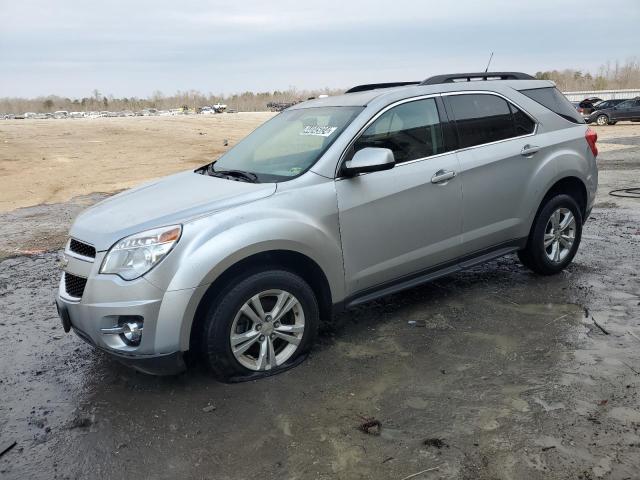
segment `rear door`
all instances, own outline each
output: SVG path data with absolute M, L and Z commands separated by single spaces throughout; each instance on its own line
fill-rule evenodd
M 367 147 L 390 148 L 394 153 L 396 165 L 389 170 L 364 174 L 351 178 L 336 178 L 336 185 L 345 271 L 348 291 L 352 294 L 396 280 L 454 258 L 458 255 L 461 240 L 462 202 L 461 184 L 457 174 L 460 167 L 448 134 L 449 124 L 440 120 L 444 110 L 440 99 L 431 97 L 404 101 L 381 112 L 355 141 L 346 154 L 345 161 L 360 149 Z
M 490 92 L 457 92 L 444 96 L 448 111 L 454 118 L 460 146 L 458 153 L 463 191 L 463 249 L 466 254 L 476 253 L 516 239 L 522 235 L 524 220 L 521 216 L 526 180 L 533 175 L 544 152 L 534 141 L 536 123 L 528 114 L 502 97 Z

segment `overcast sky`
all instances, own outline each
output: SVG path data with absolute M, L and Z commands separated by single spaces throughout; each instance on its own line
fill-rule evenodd
M 218 93 L 296 88 L 346 87 L 360 83 L 422 79 L 437 73 L 484 70 L 490 51 L 495 51 L 492 70 L 536 71 L 570 67 L 595 70 L 603 63 L 640 55 L 640 0 L 382 0 L 273 0 L 269 1 L 247 0 L 0 0 L 0 96 L 34 96 L 55 94 L 72 97 L 90 96 L 93 89 L 117 96 L 147 96 L 158 89 L 167 94 L 190 89 Z

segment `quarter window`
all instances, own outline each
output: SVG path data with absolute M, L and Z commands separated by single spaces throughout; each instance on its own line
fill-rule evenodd
M 356 141 L 352 150 L 352 154 L 361 149 L 367 147 L 387 148 L 393 151 L 396 163 L 401 163 L 438 154 L 445 152 L 442 126 L 440 122 L 436 103 L 433 98 L 429 98 L 405 103 L 389 109 L 370 125 Z
M 529 116 L 513 105 L 509 104 L 513 116 L 515 132 L 515 136 L 519 136 L 533 133 L 535 129 L 535 123 Z

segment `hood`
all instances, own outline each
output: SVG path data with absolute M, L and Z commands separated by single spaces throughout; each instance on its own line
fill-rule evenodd
M 121 193 L 100 202 L 81 213 L 75 221 L 70 231 L 70 236 L 94 245 L 97 251 L 107 250 L 118 240 L 129 235 L 159 226 L 181 223 L 200 216 L 267 197 L 275 193 L 276 184 L 255 184 L 202 175 L 189 171 L 166 177 Z

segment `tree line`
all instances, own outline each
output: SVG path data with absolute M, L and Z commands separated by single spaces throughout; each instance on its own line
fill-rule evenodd
M 629 89 L 640 88 L 640 60 L 636 57 L 621 64 L 617 61 L 613 63 L 609 62 L 599 67 L 597 71 L 593 73 L 587 71 L 575 69 L 568 69 L 536 72 L 535 77 L 539 79 L 551 80 L 555 82 L 560 90 L 565 92 L 572 91 L 597 90 L 620 89 Z
M 21 98 L 0 98 L 0 113 L 51 112 L 59 110 L 76 111 L 119 111 L 128 110 L 137 111 L 148 108 L 154 108 L 162 110 L 184 107 L 191 109 L 218 103 L 227 104 L 228 108 L 238 111 L 265 111 L 269 102 L 295 102 L 323 94 L 334 95 L 343 93 L 344 89 L 333 89 L 329 88 L 310 90 L 299 90 L 291 86 L 288 90 L 263 92 L 247 92 L 225 95 L 206 94 L 196 90 L 179 91 L 172 95 L 166 95 L 159 91 L 154 92 L 149 98 L 127 97 L 117 98 L 112 95 L 105 95 L 98 90 L 85 97 L 73 99 L 54 95 L 29 99 Z M 605 63 L 596 72 L 574 69 L 540 71 L 535 74 L 536 78 L 553 80 L 562 91 L 598 90 L 636 88 L 640 88 L 640 60 L 633 58 L 620 65 L 618 61 Z
M 300 90 L 293 87 L 283 91 L 257 92 L 248 92 L 226 95 L 205 94 L 196 90 L 179 91 L 172 95 L 166 95 L 159 91 L 154 92 L 149 98 L 127 97 L 117 98 L 112 95 L 103 95 L 99 90 L 94 90 L 91 96 L 73 99 L 54 95 L 29 99 L 21 98 L 0 98 L 0 113 L 22 113 L 27 112 L 46 113 L 60 110 L 73 111 L 123 111 L 127 110 L 136 111 L 151 108 L 162 110 L 185 107 L 192 109 L 217 103 L 226 104 L 228 108 L 238 111 L 266 111 L 268 102 L 295 102 L 324 94 L 335 95 L 343 93 L 344 89 L 332 89 L 328 88 L 313 90 Z

